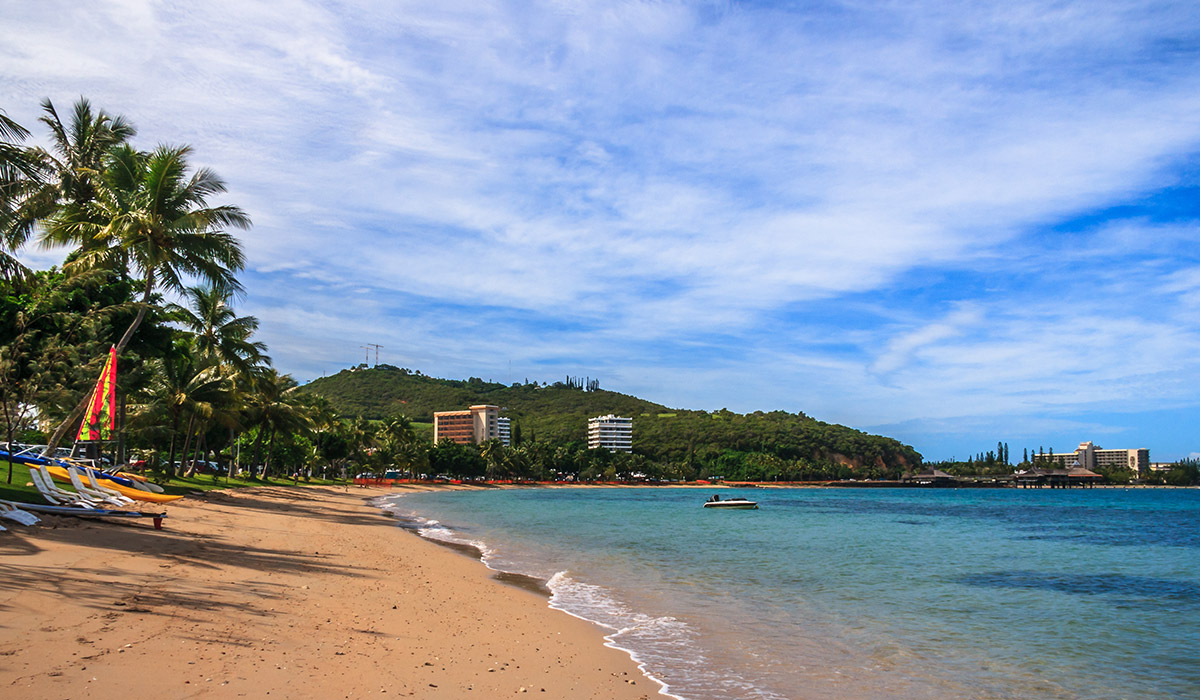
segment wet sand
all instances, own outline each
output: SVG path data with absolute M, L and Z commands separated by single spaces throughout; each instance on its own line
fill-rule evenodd
M 163 532 L 147 523 L 127 524 L 45 516 L 43 525 L 26 528 L 14 524 L 0 536 L 0 693 L 11 698 L 240 697 L 348 698 L 352 697 L 489 698 L 525 695 L 554 698 L 636 699 L 658 697 L 659 686 L 643 676 L 625 653 L 603 646 L 603 629 L 547 607 L 546 592 L 539 582 L 525 579 L 500 581 L 469 552 L 457 552 L 412 535 L 366 501 L 395 491 L 388 488 L 264 487 L 208 493 L 171 504 Z

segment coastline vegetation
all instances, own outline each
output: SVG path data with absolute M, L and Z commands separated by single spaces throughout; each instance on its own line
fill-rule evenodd
M 77 425 L 109 347 L 119 355 L 120 438 L 106 449 L 119 464 L 128 461 L 165 479 L 219 470 L 212 457 L 245 443 L 255 456 L 246 476 L 253 481 L 270 475 L 274 445 L 280 433 L 314 429 L 320 413 L 300 406 L 291 378 L 274 371 L 264 345 L 253 338 L 258 320 L 235 313 L 234 304 L 244 291 L 236 276 L 245 266 L 241 243 L 231 230 L 251 228 L 249 216 L 236 206 L 209 203 L 227 190 L 222 179 L 210 169 L 192 166 L 190 147 L 161 145 L 147 152 L 132 144 L 137 132 L 128 119 L 98 110 L 81 97 L 64 120 L 49 99 L 42 102 L 41 123 L 49 133 L 49 146 L 27 145 L 33 133 L 0 112 L 0 415 L 4 443 L 41 444 L 41 454 L 51 455 Z M 15 255 L 26 243 L 67 250 L 62 267 L 31 271 Z M 8 463 L 3 482 L 10 486 L 19 472 Z
M 523 381 L 507 385 L 475 378 L 459 380 L 433 378 L 411 369 L 382 365 L 371 368 L 364 365 L 313 381 L 300 389 L 303 394 L 322 397 L 341 415 L 364 415 L 375 421 L 405 416 L 422 423 L 432 421 L 432 412 L 482 404 L 498 405 L 512 421 L 512 445 L 472 447 L 443 444 L 429 446 L 428 460 L 395 463 L 400 471 L 458 476 L 522 479 L 620 480 L 637 479 L 681 481 L 715 478 L 738 481 L 814 481 L 897 478 L 922 464 L 920 454 L 895 440 L 781 411 L 738 414 L 724 409 L 715 412 L 675 410 L 636 397 L 601 389 L 598 380 L 567 379 L 552 383 Z M 587 418 L 611 413 L 633 417 L 635 426 L 632 455 L 586 449 Z
M 1048 456 L 1054 454 L 1053 448 L 1038 447 L 1037 452 L 1030 448 L 1025 448 L 1019 461 L 1011 462 L 1008 444 L 1001 440 L 995 449 L 973 455 L 963 462 L 955 459 L 926 463 L 927 469 L 935 469 L 957 477 L 998 477 L 1031 470 L 1051 470 L 1062 469 L 1063 465 Z M 1127 468 L 1099 465 L 1095 471 L 1109 484 L 1124 484 L 1137 483 L 1151 485 L 1192 486 L 1200 485 L 1200 459 L 1184 459 L 1173 464 L 1170 469 L 1140 473 Z

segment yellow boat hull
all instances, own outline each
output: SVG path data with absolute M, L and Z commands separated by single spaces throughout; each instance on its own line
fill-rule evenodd
M 104 478 L 100 476 L 96 476 L 103 486 L 135 500 L 154 503 L 165 503 L 180 499 L 183 495 L 174 495 L 154 493 L 123 485 Z M 42 468 L 58 481 L 71 484 L 70 477 L 64 467 L 48 465 Z

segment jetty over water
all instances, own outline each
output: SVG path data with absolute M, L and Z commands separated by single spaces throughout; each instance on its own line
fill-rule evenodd
M 1104 476 L 1076 465 L 1070 468 L 1059 469 L 1039 467 L 1011 474 L 984 476 L 955 476 L 937 469 L 928 469 L 923 472 L 906 474 L 900 482 L 888 482 L 888 484 L 916 487 L 971 488 L 1090 488 L 1104 481 Z M 829 484 L 833 485 L 870 485 L 868 484 Z
M 1076 466 L 1068 469 L 1052 469 L 1038 468 L 1014 474 L 1014 485 L 1018 488 L 1091 488 L 1097 483 L 1102 482 L 1104 477 L 1085 468 Z

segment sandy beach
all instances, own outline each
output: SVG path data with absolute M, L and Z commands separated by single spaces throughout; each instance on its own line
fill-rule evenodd
M 171 504 L 163 532 L 149 526 L 45 517 L 43 525 L 0 532 L 0 694 L 9 698 L 240 697 L 350 698 L 354 697 L 487 698 L 529 695 L 556 698 L 651 698 L 660 690 L 624 652 L 605 647 L 602 628 L 548 608 L 546 596 L 499 581 L 478 560 L 414 536 L 366 502 L 390 489 L 264 487 L 211 493 Z

